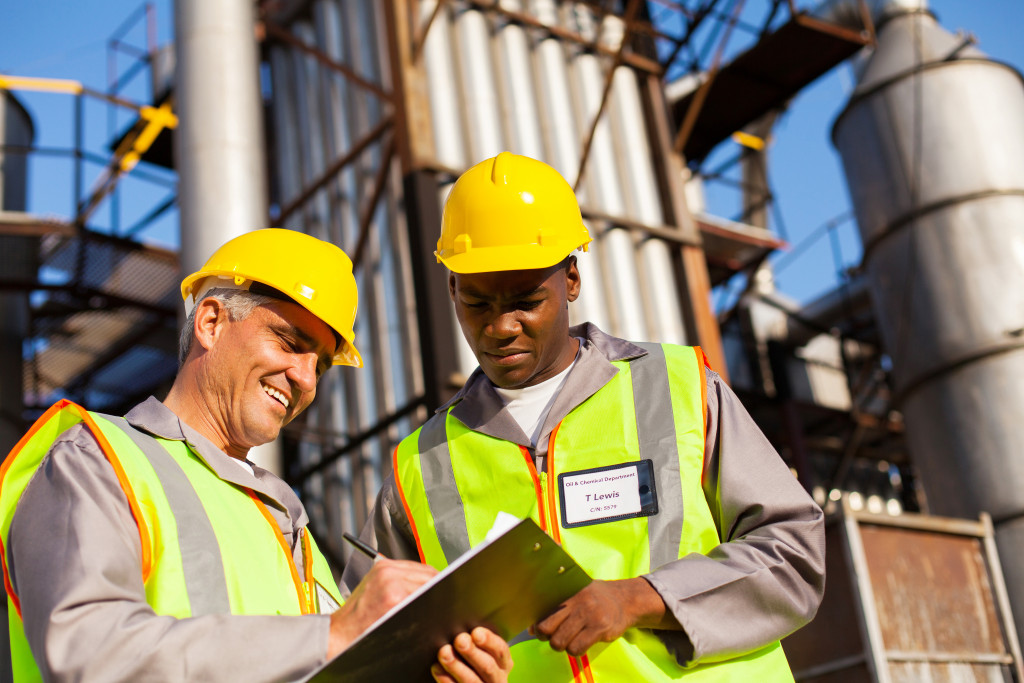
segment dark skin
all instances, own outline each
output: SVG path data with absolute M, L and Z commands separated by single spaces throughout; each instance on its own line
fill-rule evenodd
M 574 256 L 558 264 L 543 269 L 473 273 L 449 273 L 449 289 L 463 333 L 486 376 L 499 388 L 519 388 L 532 386 L 552 377 L 569 367 L 577 355 L 579 342 L 569 334 L 568 303 L 577 300 L 581 287 L 581 279 Z M 545 618 L 530 627 L 530 633 L 557 650 L 579 657 L 597 642 L 613 642 L 628 629 L 637 627 L 676 630 L 682 628 L 668 611 L 664 602 L 647 580 L 637 577 L 629 579 L 593 582 Z

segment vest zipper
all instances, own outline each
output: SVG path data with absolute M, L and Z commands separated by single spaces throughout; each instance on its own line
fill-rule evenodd
M 316 614 L 320 613 L 318 596 L 313 571 L 313 557 L 310 536 L 307 528 L 304 527 L 299 529 L 305 578 L 305 587 L 308 610 L 310 614 Z
M 547 516 L 544 503 L 543 487 L 532 456 L 528 448 L 524 446 L 519 446 L 526 465 L 534 484 L 535 494 L 538 504 L 538 513 L 541 530 L 550 535 L 547 522 Z
M 550 433 L 547 454 L 545 458 L 546 468 L 544 479 L 540 481 L 532 456 L 527 459 L 536 482 L 539 509 L 543 520 L 546 508 L 547 518 L 551 520 L 550 530 L 543 528 L 558 544 L 562 544 L 556 501 L 556 494 L 557 478 L 555 466 L 555 440 L 562 423 L 560 421 Z M 566 653 L 574 676 L 574 681 L 578 683 L 595 683 L 588 657 L 584 653 L 579 659 Z M 529 454 L 527 450 L 523 448 L 524 453 Z

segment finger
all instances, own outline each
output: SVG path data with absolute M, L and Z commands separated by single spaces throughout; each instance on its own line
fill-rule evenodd
M 575 657 L 583 656 L 599 639 L 597 632 L 589 629 L 581 629 L 571 640 L 565 648 L 565 652 Z
M 505 671 L 511 670 L 512 666 L 512 659 L 509 647 L 506 641 L 495 633 L 484 627 L 476 627 L 470 634 L 475 645 L 479 648 L 489 653 L 494 660 L 498 668 Z
M 540 640 L 545 641 L 549 639 L 554 632 L 556 632 L 563 622 L 572 612 L 567 605 L 563 604 L 554 612 L 545 618 L 537 622 L 529 628 L 531 634 L 536 636 Z
M 549 645 L 555 650 L 561 652 L 565 651 L 573 640 L 586 628 L 586 621 L 574 613 L 563 620 L 556 631 L 550 634 L 549 641 Z
M 463 654 L 463 649 L 459 647 L 460 639 L 464 638 L 470 641 L 468 647 L 472 649 L 472 643 L 467 634 L 459 634 L 455 639 L 455 649 L 450 644 L 442 647 L 438 654 L 438 662 L 450 679 L 459 683 L 476 683 L 482 680 L 469 665 L 456 655 L 455 650 L 459 649 L 459 654 Z M 468 646 L 463 643 L 463 648 Z
M 437 683 L 455 683 L 455 679 L 443 668 L 439 662 L 443 659 L 448 659 L 453 657 L 451 646 L 446 644 L 439 650 L 438 657 L 438 662 L 433 663 L 431 667 L 431 674 Z
M 457 683 L 439 664 L 435 663 L 431 667 L 430 673 L 437 683 Z
M 501 639 L 486 629 L 477 629 L 479 633 L 477 638 L 465 633 L 457 635 L 454 641 L 454 646 L 459 656 L 482 681 L 496 681 L 501 671 L 507 669 L 499 664 L 498 651 L 503 650 L 507 651 L 507 647 Z M 478 640 L 483 641 L 487 647 L 482 647 Z

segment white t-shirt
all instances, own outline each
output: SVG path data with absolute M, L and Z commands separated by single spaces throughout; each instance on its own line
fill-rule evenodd
M 254 475 L 254 469 L 252 465 L 248 461 L 239 459 L 231 456 L 231 460 L 237 464 L 243 469 Z
M 509 412 L 530 440 L 531 446 L 535 447 L 546 417 L 575 362 L 575 357 L 573 362 L 564 370 L 555 376 L 538 384 L 518 389 L 506 389 L 495 386 L 495 390 L 504 401 Z

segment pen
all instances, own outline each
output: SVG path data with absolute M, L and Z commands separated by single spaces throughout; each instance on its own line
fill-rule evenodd
M 385 557 L 378 552 L 378 551 L 347 532 L 343 532 L 342 535 L 344 539 L 350 543 L 361 552 L 375 561 L 379 558 Z

